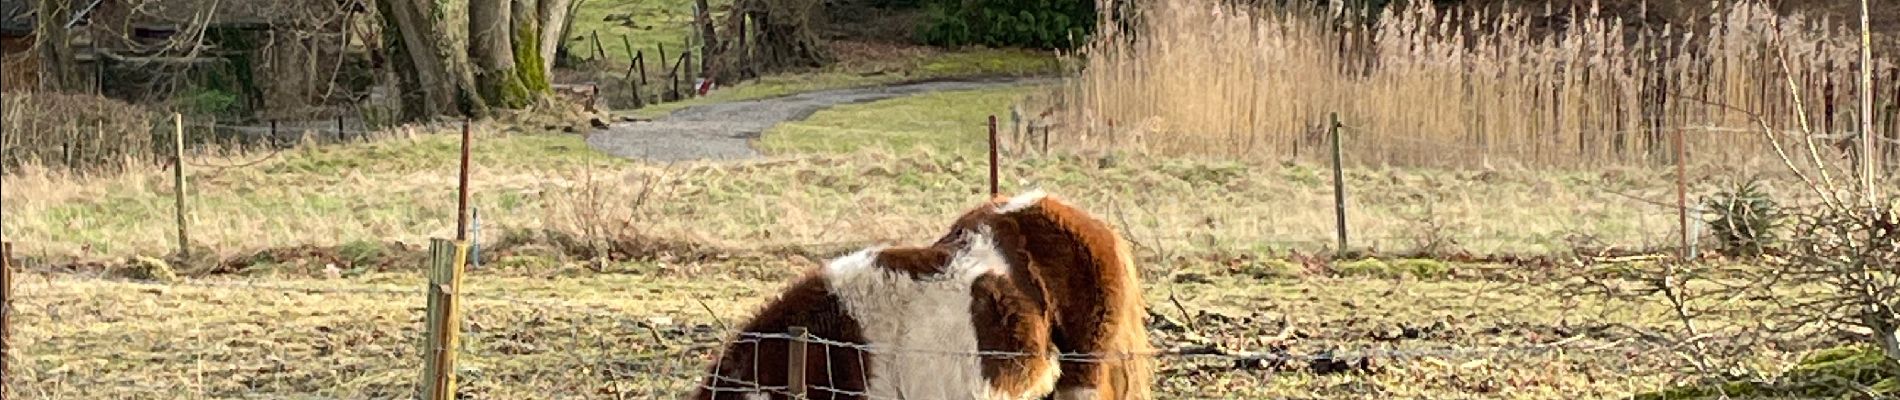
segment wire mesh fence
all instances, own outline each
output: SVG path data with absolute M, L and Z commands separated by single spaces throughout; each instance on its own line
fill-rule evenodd
M 423 356 L 416 347 L 422 332 L 422 292 L 414 284 L 312 281 L 189 280 L 171 284 L 79 277 L 30 268 L 14 290 L 15 368 L 10 391 L 23 398 L 91 397 L 406 398 L 413 396 Z M 1342 393 L 1324 383 L 1327 379 L 1403 382 L 1432 387 L 1440 392 L 1474 394 L 1485 385 L 1511 386 L 1504 383 L 1427 383 L 1472 374 L 1496 380 L 1543 368 L 1602 375 L 1591 379 L 1657 387 L 1682 371 L 1674 338 L 1611 330 L 1617 314 L 1552 316 L 1534 309 L 1564 308 L 1550 291 L 1533 287 L 1478 286 L 1391 295 L 1392 305 L 1479 313 L 1501 320 L 1443 328 L 1443 316 L 1429 312 L 1377 317 L 1395 311 L 1365 304 L 1366 310 L 1317 320 L 1272 322 L 1256 314 L 1235 322 L 1220 313 L 1173 312 L 1166 304 L 1152 304 L 1150 326 L 1158 351 L 1134 354 L 1047 353 L 1061 362 L 1090 363 L 1137 357 L 1155 360 L 1160 398 L 1235 398 L 1202 383 L 1224 380 L 1255 380 L 1282 392 L 1253 392 L 1252 396 L 1284 397 L 1290 393 Z M 761 344 L 794 342 L 810 346 L 813 352 L 855 352 L 867 356 L 905 354 L 946 362 L 1027 356 L 1015 352 L 896 348 L 778 332 L 741 332 L 725 320 L 746 316 L 650 309 L 656 303 L 626 304 L 611 299 L 636 292 L 604 288 L 584 299 L 507 292 L 504 288 L 525 280 L 509 280 L 466 292 L 466 329 L 457 370 L 463 398 L 682 398 L 701 388 L 784 395 L 792 391 L 783 384 L 714 377 L 709 373 L 722 351 L 755 351 Z M 813 398 L 902 398 L 843 383 L 810 381 L 806 396 Z M 1266 308 L 1284 302 L 1328 303 L 1336 300 L 1280 293 L 1265 282 L 1253 293 Z M 1517 382 L 1525 390 L 1606 390 L 1572 382 Z M 1506 295 L 1527 309 L 1475 308 L 1464 302 Z M 1389 338 L 1366 326 L 1388 323 L 1402 327 Z M 760 295 L 737 293 L 720 296 L 743 304 Z M 1341 282 L 1291 284 L 1317 291 Z M 766 359 L 761 368 L 783 368 L 785 361 Z M 1653 322 L 1629 321 L 1657 331 L 1668 329 Z M 1301 311 L 1279 310 L 1282 319 Z M 813 367 L 812 377 L 830 377 Z

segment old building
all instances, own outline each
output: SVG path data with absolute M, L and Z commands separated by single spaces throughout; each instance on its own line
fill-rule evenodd
M 0 2 L 0 71 L 0 91 L 12 91 L 29 90 L 38 85 L 38 58 L 33 49 L 34 38 L 31 5 L 24 0 Z

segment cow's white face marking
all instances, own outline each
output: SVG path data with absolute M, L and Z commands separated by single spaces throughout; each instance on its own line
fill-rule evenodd
M 975 328 L 971 313 L 973 283 L 980 276 L 1005 271 L 1007 266 L 987 228 L 979 228 L 970 235 L 939 275 L 914 278 L 906 272 L 877 265 L 877 259 L 882 247 L 863 250 L 829 262 L 823 272 L 826 283 L 852 318 L 859 322 L 866 342 L 871 348 L 869 394 L 874 398 L 913 398 L 917 399 L 990 398 L 996 395 L 982 375 Z

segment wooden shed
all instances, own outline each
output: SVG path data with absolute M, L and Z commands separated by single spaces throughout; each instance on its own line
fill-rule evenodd
M 33 50 L 34 36 L 31 6 L 25 0 L 0 1 L 0 71 L 0 91 L 10 92 L 31 90 L 38 85 L 39 59 Z

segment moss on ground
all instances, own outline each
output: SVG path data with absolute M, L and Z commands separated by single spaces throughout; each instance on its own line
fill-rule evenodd
M 1441 261 L 1426 259 L 1403 259 L 1388 261 L 1375 258 L 1340 262 L 1334 266 L 1334 272 L 1340 276 L 1355 277 L 1436 279 L 1448 278 L 1452 270 L 1451 265 Z
M 1893 398 L 1900 395 L 1900 364 L 1889 358 L 1874 345 L 1850 345 L 1818 351 L 1806 357 L 1773 382 L 1737 381 L 1683 387 L 1635 396 L 1640 400 L 1672 400 L 1738 398 L 1861 399 L 1868 398 Z

